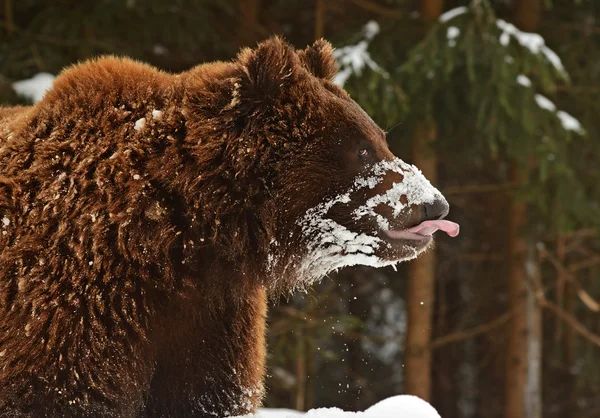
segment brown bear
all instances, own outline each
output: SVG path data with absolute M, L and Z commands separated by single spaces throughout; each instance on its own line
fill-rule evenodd
M 173 76 L 132 60 L 110 57 L 86 62 L 64 70 L 42 101 L 32 107 L 0 108 L 0 417 L 222 417 L 252 412 L 262 399 L 265 362 L 265 325 L 268 295 L 303 288 L 332 271 L 350 265 L 386 266 L 415 257 L 429 246 L 436 229 L 457 235 L 458 225 L 441 219 L 449 212 L 447 202 L 416 168 L 394 158 L 388 149 L 384 133 L 351 98 L 331 81 L 337 71 L 331 47 L 325 40 L 298 51 L 277 37 L 240 53 L 235 61 L 210 63 Z

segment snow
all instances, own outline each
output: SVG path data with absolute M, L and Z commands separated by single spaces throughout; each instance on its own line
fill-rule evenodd
M 154 109 L 152 112 L 152 118 L 155 120 L 161 120 L 163 116 L 163 112 L 159 110 Z
M 259 410 L 256 414 L 251 415 L 247 415 L 244 417 L 265 418 L 291 418 L 302 417 L 306 414 L 297 411 L 286 409 L 268 409 L 264 408 Z
M 364 25 L 363 31 L 365 36 L 366 40 L 371 40 L 380 32 L 380 28 L 378 23 L 374 21 L 370 21 Z
M 32 77 L 32 78 L 19 81 L 12 83 L 12 87 L 16 93 L 30 100 L 35 103 L 41 101 L 46 91 L 51 88 L 56 76 L 48 73 L 42 72 Z
M 517 76 L 517 80 L 516 78 L 518 84 L 525 87 L 531 87 L 532 83 L 530 79 L 526 76 L 522 74 L 521 74 Z
M 573 131 L 582 134 L 585 132 L 580 122 L 575 118 L 571 115 L 566 112 L 561 110 L 557 110 L 556 105 L 550 100 L 546 97 L 540 94 L 536 94 L 534 97 L 539 107 L 549 111 L 555 113 L 559 120 L 563 128 L 568 131 Z
M 558 71 L 566 76 L 566 72 L 560 59 L 556 53 L 546 46 L 543 37 L 536 33 L 522 32 L 513 25 L 499 18 L 496 23 L 497 26 L 502 32 L 499 40 L 501 45 L 506 46 L 510 43 L 511 36 L 515 38 L 519 43 L 522 46 L 530 50 L 533 54 L 537 54 L 541 53 L 554 67 Z
M 447 28 L 447 39 L 452 40 L 459 36 L 460 34 L 460 29 L 454 26 L 451 26 Z
M 566 112 L 559 110 L 556 114 L 565 130 L 579 132 L 577 133 L 582 133 L 585 131 L 579 121 L 572 116 Z
M 310 410 L 306 413 L 301 413 L 296 411 L 281 409 L 261 409 L 257 414 L 245 416 L 248 417 L 260 418 L 295 418 L 299 417 L 312 418 L 377 418 L 441 418 L 435 409 L 425 401 L 415 396 L 407 395 L 398 395 L 384 400 L 372 406 L 363 412 L 350 412 L 344 411 L 338 408 L 322 408 Z
M 370 21 L 362 28 L 362 34 L 363 40 L 354 45 L 350 45 L 334 50 L 334 56 L 340 65 L 340 70 L 334 78 L 334 83 L 342 87 L 352 74 L 361 75 L 363 70 L 366 66 L 388 78 L 389 74 L 378 65 L 371 57 L 368 51 L 370 41 L 379 33 L 380 29 L 378 23 L 374 21 Z
M 137 120 L 134 125 L 134 129 L 137 131 L 140 131 L 144 129 L 146 124 L 146 120 L 145 118 L 141 118 Z
M 534 96 L 537 103 L 540 108 L 553 112 L 557 111 L 556 110 L 556 105 L 550 100 L 546 97 L 540 94 L 537 94 Z
M 448 44 L 451 48 L 452 47 L 456 46 L 456 39 L 460 34 L 460 29 L 454 26 L 451 26 L 447 28 L 447 34 Z
M 468 12 L 468 8 L 466 6 L 462 6 L 450 10 L 442 14 L 439 18 L 439 22 L 444 23 L 445 23 L 451 20 L 460 15 L 464 14 Z
M 307 211 L 306 215 L 299 221 L 304 236 L 308 242 L 307 248 L 308 254 L 299 265 L 298 275 L 310 283 L 317 281 L 331 272 L 346 266 L 361 265 L 376 267 L 383 267 L 416 257 L 418 253 L 414 247 L 406 246 L 408 256 L 403 260 L 383 260 L 375 254 L 377 249 L 388 244 L 378 236 L 378 230 L 369 233 L 352 231 L 327 216 L 333 205 L 349 203 L 351 195 L 365 189 L 372 189 L 382 182 L 388 174 L 395 173 L 403 175 L 401 182 L 393 183 L 389 189 L 368 199 L 364 204 L 353 211 L 352 216 L 357 221 L 364 219 L 376 221 L 379 230 L 389 230 L 389 222 L 385 217 L 375 212 L 375 208 L 382 204 L 388 206 L 396 217 L 410 205 L 419 205 L 443 198 L 440 192 L 434 188 L 416 167 L 407 164 L 397 158 L 391 161 L 382 161 L 373 165 L 369 172 L 356 178 L 349 190 L 328 199 Z M 278 260 L 270 259 L 271 268 L 275 266 Z M 402 203 L 401 198 L 406 196 L 407 204 Z
M 403 175 L 403 181 L 395 184 L 383 194 L 372 197 L 361 207 L 355 210 L 353 214 L 355 219 L 357 220 L 365 216 L 371 216 L 380 220 L 379 225 L 381 229 L 388 229 L 389 227 L 387 220 L 381 219 L 381 215 L 377 214 L 374 210 L 379 204 L 384 204 L 392 208 L 395 218 L 407 206 L 401 202 L 401 196 L 406 196 L 409 205 L 428 203 L 432 203 L 437 198 L 442 198 L 440 192 L 436 190 L 422 174 L 418 168 L 409 165 L 398 159 L 391 162 L 383 161 L 375 165 L 372 173 L 368 179 L 359 178 L 355 182 L 355 186 L 360 186 L 365 184 L 372 189 L 375 185 L 376 179 L 382 180 L 384 175 L 389 172 L 395 172 Z
M 7 227 L 10 223 L 10 221 L 5 215 L 2 219 L 2 221 L 3 227 Z

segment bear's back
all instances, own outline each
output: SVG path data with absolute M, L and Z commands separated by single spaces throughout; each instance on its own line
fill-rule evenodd
M 13 286 L 16 279 L 15 260 L 23 260 L 23 271 L 44 270 L 49 258 L 67 260 L 64 266 L 76 275 L 85 268 L 101 269 L 110 272 L 119 258 L 89 260 L 87 256 L 102 247 L 107 254 L 116 246 L 120 257 L 132 259 L 143 266 L 166 262 L 167 242 L 172 242 L 175 232 L 164 203 L 171 196 L 154 181 L 148 170 L 148 162 L 162 151 L 169 141 L 181 141 L 170 136 L 184 124 L 179 108 L 180 100 L 177 77 L 129 59 L 106 57 L 73 66 L 62 73 L 42 101 L 31 107 L 0 108 L 0 271 L 5 273 L 0 288 Z M 162 247 L 147 242 L 137 236 L 153 236 L 163 243 Z M 55 247 L 55 253 L 43 254 L 47 246 Z

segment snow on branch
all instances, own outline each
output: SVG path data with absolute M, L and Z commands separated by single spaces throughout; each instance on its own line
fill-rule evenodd
M 556 110 L 556 105 L 550 100 L 546 97 L 540 94 L 536 94 L 535 96 L 535 100 L 539 107 L 543 109 L 547 110 L 551 112 L 555 112 Z
M 579 121 L 571 115 L 561 110 L 557 110 L 556 114 L 565 130 L 574 131 L 574 132 L 583 133 L 584 129 Z
M 369 21 L 361 30 L 363 39 L 354 45 L 349 45 L 335 50 L 334 55 L 340 66 L 340 70 L 334 79 L 334 83 L 341 87 L 345 84 L 348 79 L 353 75 L 360 76 L 365 66 L 382 75 L 383 77 L 388 78 L 389 74 L 376 63 L 371 57 L 368 51 L 369 44 L 375 36 L 379 33 L 380 29 L 378 23 L 374 21 Z
M 518 29 L 513 25 L 499 18 L 496 22 L 497 27 L 503 31 L 499 39 L 501 45 L 508 46 L 512 37 L 518 41 L 520 45 L 528 49 L 535 55 L 541 53 L 545 58 L 560 73 L 566 77 L 567 74 L 560 58 L 554 51 L 546 46 L 543 37 L 536 33 L 524 32 Z
M 444 23 L 445 23 L 451 20 L 460 15 L 464 14 L 468 12 L 468 8 L 466 6 L 462 6 L 450 10 L 442 14 L 439 18 L 439 22 Z
M 551 100 L 544 96 L 540 94 L 536 94 L 534 97 L 537 104 L 540 108 L 544 109 L 553 113 L 557 116 L 563 128 L 568 131 L 571 131 L 583 134 L 585 131 L 579 121 L 571 115 L 566 112 L 561 110 L 557 110 L 556 106 Z

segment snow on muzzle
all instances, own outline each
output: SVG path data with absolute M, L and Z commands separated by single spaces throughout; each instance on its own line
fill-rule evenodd
M 365 203 L 353 211 L 354 219 L 359 222 L 365 218 L 376 219 L 379 232 L 385 237 L 394 240 L 411 240 L 431 237 L 438 229 L 453 237 L 457 236 L 459 232 L 459 224 L 443 219 L 449 213 L 449 205 L 443 196 L 423 175 L 417 167 L 405 163 L 399 159 L 391 161 L 384 161 L 376 164 L 367 176 L 356 180 L 354 186 L 357 192 L 366 191 L 370 196 Z
M 313 280 L 339 268 L 354 265 L 365 265 L 375 267 L 382 267 L 413 258 L 425 250 L 435 232 L 441 230 L 453 237 L 459 234 L 459 224 L 442 219 L 448 212 L 448 204 L 440 192 L 432 186 L 417 168 L 398 159 L 375 163 L 368 172 L 356 178 L 351 186 L 343 193 L 327 199 L 309 210 L 299 222 L 307 245 L 307 253 L 299 269 Z

